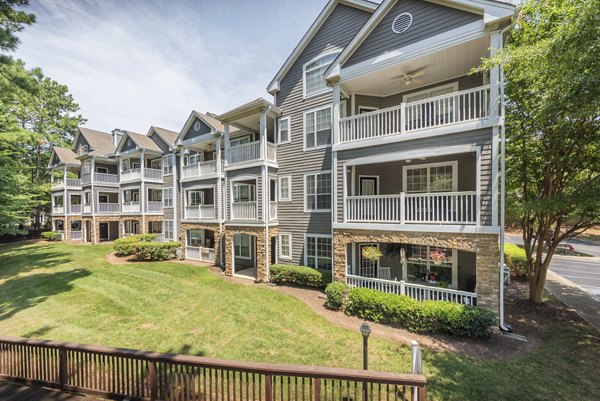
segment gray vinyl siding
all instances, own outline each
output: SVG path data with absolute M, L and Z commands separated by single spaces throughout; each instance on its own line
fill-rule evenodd
M 150 138 L 154 141 L 165 154 L 169 152 L 169 146 L 159 135 L 154 133 Z
M 391 9 L 356 50 L 344 66 L 347 67 L 380 55 L 386 52 L 404 47 L 482 19 L 480 15 L 432 3 L 427 1 L 411 0 L 400 0 Z M 407 31 L 397 34 L 392 31 L 392 23 L 398 15 L 405 12 L 411 13 L 413 19 L 412 24 Z
M 432 88 L 443 86 L 457 82 L 459 91 L 475 88 L 483 85 L 483 76 L 480 74 L 473 74 L 452 79 L 430 85 L 425 86 L 398 93 L 387 97 L 370 96 L 357 94 L 355 97 L 355 107 L 354 114 L 358 114 L 359 106 L 373 107 L 381 109 L 397 106 L 403 102 L 403 97 L 412 93 L 419 92 Z
M 257 217 L 258 215 L 258 221 L 262 221 L 262 196 L 263 198 L 262 189 L 262 166 L 255 166 L 257 167 L 252 167 L 228 171 L 226 173 L 227 181 L 227 185 L 224 192 L 226 193 L 225 200 L 226 198 L 225 211 L 225 218 L 227 221 L 231 221 L 231 208 L 232 194 L 230 190 L 231 186 L 231 180 L 243 176 L 252 176 L 256 178 L 256 199 L 258 206 Z
M 308 98 L 303 100 L 303 65 L 320 54 L 336 50 L 342 50 L 372 14 L 340 4 L 334 10 L 281 81 L 280 89 L 276 97 L 276 105 L 282 109 L 283 115 L 291 117 L 291 143 L 278 145 L 278 176 L 291 175 L 292 202 L 278 202 L 278 220 L 279 232 L 292 232 L 292 263 L 300 264 L 304 263 L 304 234 L 309 233 L 331 235 L 331 212 L 304 213 L 304 174 L 331 170 L 331 148 L 303 151 L 303 112 L 332 104 L 332 92 Z
M 337 214 L 338 222 L 343 222 L 343 163 L 353 159 L 392 153 L 401 151 L 428 148 L 440 148 L 458 145 L 474 145 L 479 146 L 481 153 L 481 225 L 491 225 L 492 221 L 492 129 L 486 129 L 464 132 L 438 137 L 432 137 L 403 142 L 343 151 L 338 151 L 337 200 Z M 475 185 L 472 181 L 476 175 L 476 165 L 470 157 L 449 156 L 435 158 L 428 158 L 422 161 L 412 160 L 411 165 L 430 163 L 449 160 L 459 160 L 459 191 L 475 190 Z M 371 167 L 357 165 L 357 169 L 363 170 L 365 175 L 380 173 L 380 184 L 385 180 L 395 180 L 401 183 L 402 168 L 396 169 L 395 174 L 389 175 L 390 171 L 375 164 Z M 385 193 L 383 189 L 388 189 L 383 187 L 380 193 Z
M 74 151 L 77 155 L 79 148 L 83 145 L 88 145 L 88 150 L 89 148 L 89 144 L 82 134 L 80 134 L 78 138 L 78 140 L 74 150 Z
M 174 208 L 172 207 L 164 207 L 164 196 L 163 197 L 163 211 L 164 219 L 169 220 L 174 220 Z M 162 189 L 168 188 L 172 188 L 174 179 L 172 178 L 175 177 L 171 174 L 172 175 L 163 175 L 163 184 Z M 164 191 L 163 190 L 163 195 L 164 195 Z
M 183 140 L 186 140 L 194 138 L 211 132 L 211 128 L 201 120 L 197 118 L 196 117 L 190 126 L 190 127 L 183 137 Z M 199 130 L 195 130 L 196 121 L 200 123 L 200 127 Z
M 123 152 L 125 152 L 131 150 L 138 148 L 137 147 L 136 143 L 129 137 L 127 137 L 123 146 L 120 151 Z

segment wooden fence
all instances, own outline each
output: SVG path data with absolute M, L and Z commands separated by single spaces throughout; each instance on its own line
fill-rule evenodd
M 36 385 L 110 398 L 129 398 L 133 400 L 197 400 L 244 401 L 248 400 L 283 401 L 294 400 L 323 401 L 424 401 L 426 380 L 422 375 L 388 373 L 357 370 L 242 362 L 183 355 L 166 354 L 42 340 L 6 337 L 0 337 L 0 380 Z

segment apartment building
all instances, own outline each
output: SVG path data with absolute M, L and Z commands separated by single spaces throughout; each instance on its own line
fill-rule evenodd
M 498 66 L 487 73 L 472 73 L 473 69 L 502 46 L 502 32 L 515 12 L 513 5 L 491 0 L 383 0 L 380 5 L 363 0 L 330 0 L 268 85 L 273 102 L 260 98 L 220 114 L 192 112 L 179 133 L 166 136 L 153 128 L 145 135 L 117 131 L 102 136 L 114 147 L 111 154 L 81 155 L 76 142 L 72 149 L 56 149 L 50 166 L 62 180 L 53 191 L 53 223 L 70 239 L 77 239 L 76 208 L 78 195 L 86 206 L 86 188 L 75 160 L 90 161 L 88 170 L 98 174 L 118 174 L 116 182 L 96 184 L 105 204 L 116 202 L 114 220 L 120 223 L 120 235 L 169 229 L 168 238 L 181 240 L 184 257 L 222 265 L 226 273 L 267 282 L 271 263 L 288 263 L 333 270 L 335 280 L 423 299 L 442 299 L 481 306 L 499 312 L 499 239 L 498 160 L 503 122 L 500 108 L 502 83 Z M 363 248 L 378 248 L 382 255 L 376 262 L 363 257 Z M 96 230 L 101 221 L 94 222 L 95 241 L 112 237 Z M 84 239 L 88 237 L 86 214 L 82 213 Z M 99 136 L 81 128 L 78 137 Z M 81 190 L 72 182 L 81 176 Z

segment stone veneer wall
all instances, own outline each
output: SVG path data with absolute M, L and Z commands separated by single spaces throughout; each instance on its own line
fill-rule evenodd
M 63 220 L 64 226 L 64 233 L 65 235 L 64 240 L 69 241 L 82 241 L 79 239 L 72 239 L 71 231 L 71 225 L 72 221 L 80 220 L 82 225 L 82 232 L 83 230 L 83 220 L 81 215 L 68 215 L 65 220 L 64 216 L 51 217 L 52 230 L 54 231 L 54 227 L 55 221 L 59 220 Z
M 478 306 L 491 310 L 498 316 L 499 312 L 499 254 L 498 235 L 494 234 L 439 233 L 421 232 L 404 232 L 357 230 L 335 229 L 333 237 L 334 281 L 346 281 L 347 256 L 347 244 L 376 242 L 389 243 L 405 243 L 421 245 L 430 245 L 472 252 L 476 254 L 476 282 Z
M 229 276 L 233 275 L 233 236 L 237 234 L 248 234 L 256 237 L 256 246 L 257 282 L 265 282 L 269 281 L 267 273 L 267 267 L 264 262 L 266 258 L 265 227 L 228 226 L 224 232 L 225 238 L 224 244 L 225 248 L 225 274 Z M 278 226 L 268 228 L 269 240 L 278 235 Z M 270 269 L 271 261 L 270 256 L 268 259 L 268 266 Z
M 220 254 L 220 250 L 221 234 L 218 223 L 182 223 L 180 226 L 180 234 L 182 251 L 182 255 L 185 260 L 186 256 L 186 231 L 190 229 L 204 229 L 209 230 L 214 232 L 214 237 L 215 241 L 214 245 L 215 253 L 215 265 L 219 266 L 221 265 Z

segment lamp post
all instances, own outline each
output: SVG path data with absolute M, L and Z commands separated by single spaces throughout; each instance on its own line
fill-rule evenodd
M 371 329 L 367 322 L 363 322 L 361 326 L 360 327 L 360 332 L 362 333 L 363 339 L 363 368 L 364 370 L 368 370 L 368 338 L 371 332 Z

